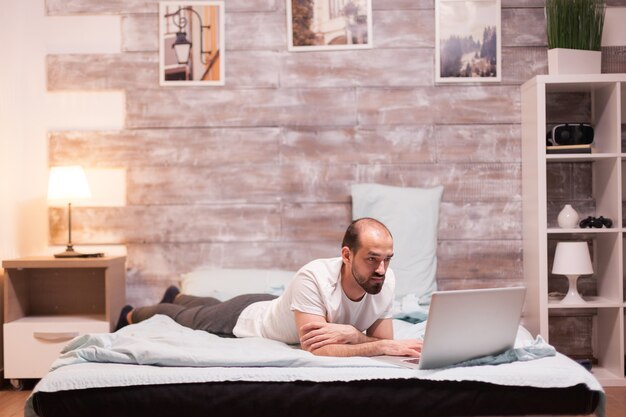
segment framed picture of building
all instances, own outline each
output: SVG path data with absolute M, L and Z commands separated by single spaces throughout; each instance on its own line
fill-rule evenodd
M 225 74 L 224 3 L 220 1 L 165 1 L 159 3 L 159 72 L 160 86 L 186 86 L 197 85 L 208 86 L 225 84 Z
M 501 0 L 436 0 L 436 45 L 435 49 L 436 75 L 435 81 L 439 83 L 482 82 L 499 82 L 502 78 L 501 55 Z
M 288 47 L 289 51 L 309 51 L 355 49 L 372 48 L 372 9 L 371 0 L 287 0 Z

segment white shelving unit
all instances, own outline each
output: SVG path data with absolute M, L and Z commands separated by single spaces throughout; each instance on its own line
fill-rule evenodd
M 571 315 L 582 310 L 592 316 L 592 338 L 593 356 L 597 361 L 592 371 L 604 386 L 626 386 L 624 363 L 625 348 L 624 249 L 623 205 L 625 190 L 626 153 L 622 152 L 622 123 L 626 123 L 626 74 L 602 74 L 596 75 L 537 76 L 521 86 L 522 102 L 523 204 L 524 280 L 528 290 L 524 322 L 533 334 L 540 334 L 549 341 L 549 326 L 552 314 L 558 312 L 560 317 Z M 554 218 L 549 218 L 548 207 L 551 198 L 547 175 L 550 164 L 591 164 L 590 185 L 595 212 L 591 215 L 608 217 L 613 220 L 613 228 L 591 229 L 559 229 Z M 563 306 L 548 297 L 548 283 L 551 257 L 549 241 L 584 240 L 591 244 L 596 296 L 585 297 L 585 304 Z M 546 154 L 545 147 L 548 125 L 569 120 L 548 120 L 548 96 L 553 93 L 576 93 L 590 96 L 591 123 L 595 131 L 592 154 Z M 562 108 L 559 114 L 567 114 L 568 108 Z M 562 105 L 567 106 L 567 100 L 562 100 Z

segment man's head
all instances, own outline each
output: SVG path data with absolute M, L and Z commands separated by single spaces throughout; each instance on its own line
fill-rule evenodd
M 352 222 L 346 231 L 342 244 L 342 257 L 345 269 L 349 274 L 364 291 L 371 294 L 378 294 L 382 289 L 387 269 L 393 253 L 393 239 L 390 232 L 384 224 L 372 218 L 361 218 Z

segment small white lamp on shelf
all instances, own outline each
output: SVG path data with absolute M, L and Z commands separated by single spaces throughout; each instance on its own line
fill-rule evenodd
M 65 251 L 54 255 L 56 258 L 69 258 L 82 256 L 82 254 L 74 250 L 72 242 L 71 207 L 72 201 L 79 199 L 90 198 L 91 194 L 84 170 L 81 166 L 60 166 L 56 167 L 52 167 L 50 171 L 48 187 L 48 200 L 51 201 L 67 203 L 68 207 L 68 243 Z
M 577 280 L 580 275 L 586 275 L 594 273 L 591 261 L 587 242 L 558 242 L 555 253 L 552 271 L 553 274 L 566 275 L 569 281 L 569 287 L 567 295 L 560 302 L 560 304 L 580 304 L 585 302 L 578 292 L 577 287 Z

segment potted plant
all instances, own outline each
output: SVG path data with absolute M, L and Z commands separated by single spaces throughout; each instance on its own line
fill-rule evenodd
M 546 0 L 545 12 L 546 16 L 548 47 L 549 74 L 567 74 L 600 73 L 601 67 L 601 43 L 606 9 L 605 0 Z

